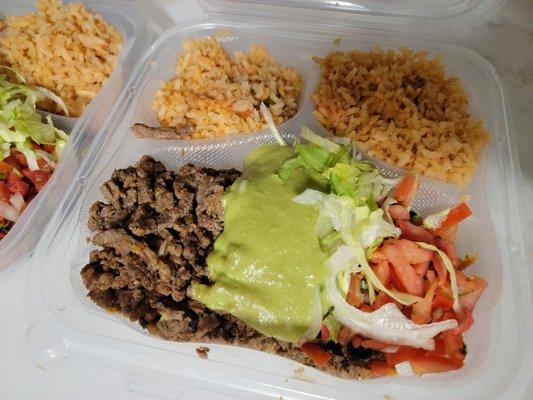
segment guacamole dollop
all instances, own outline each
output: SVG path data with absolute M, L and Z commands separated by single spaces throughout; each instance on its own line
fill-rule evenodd
M 318 213 L 313 207 L 296 203 L 291 200 L 307 188 L 321 185 L 304 168 L 297 168 L 285 182 L 276 173 L 284 163 L 295 156 L 294 150 L 288 146 L 266 145 L 257 149 L 246 158 L 243 173 L 223 197 L 224 215 L 224 231 L 215 242 L 214 247 L 207 260 L 209 275 L 214 284 L 206 285 L 195 282 L 192 286 L 192 297 L 213 310 L 230 313 L 264 335 L 288 342 L 297 343 L 303 338 L 312 323 L 320 285 L 325 279 L 327 254 L 322 250 L 316 231 Z

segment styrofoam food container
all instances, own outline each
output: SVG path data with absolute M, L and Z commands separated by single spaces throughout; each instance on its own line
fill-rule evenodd
M 516 157 L 512 132 L 508 122 L 505 98 L 500 81 L 490 64 L 474 53 L 462 47 L 397 31 L 393 34 L 374 29 L 349 28 L 345 26 L 329 29 L 279 22 L 252 17 L 246 22 L 241 18 L 220 18 L 183 24 L 166 31 L 152 47 L 119 99 L 120 104 L 102 128 L 62 199 L 36 251 L 34 265 L 28 276 L 28 313 L 31 323 L 27 333 L 26 355 L 42 368 L 51 369 L 70 356 L 121 370 L 125 376 L 124 389 L 162 399 L 302 399 L 315 398 L 356 399 L 383 399 L 385 395 L 395 399 L 451 399 L 512 399 L 521 397 L 530 377 L 532 347 L 527 337 L 532 324 L 529 285 L 526 274 L 516 195 Z M 250 135 L 239 135 L 220 140 L 166 141 L 136 138 L 129 129 L 134 122 L 157 123 L 151 104 L 161 81 L 172 77 L 182 42 L 191 38 L 216 35 L 225 31 L 220 40 L 228 50 L 247 50 L 251 43 L 265 44 L 279 62 L 297 68 L 302 74 L 304 85 L 298 113 L 280 129 L 292 139 L 303 123 L 318 132 L 326 133 L 312 116 L 311 92 L 319 80 L 319 68 L 309 57 L 340 49 L 397 48 L 403 46 L 442 55 L 448 74 L 459 76 L 469 94 L 471 112 L 482 119 L 492 135 L 492 141 L 481 162 L 475 179 L 466 191 L 473 196 L 469 204 L 475 214 L 462 224 L 458 244 L 460 254 L 479 252 L 479 261 L 471 271 L 487 280 L 488 285 L 475 310 L 475 325 L 466 336 L 468 351 L 465 367 L 458 371 L 416 378 L 402 377 L 363 381 L 346 380 L 333 377 L 283 358 L 251 350 L 212 344 L 208 360 L 200 359 L 195 352 L 197 344 L 167 342 L 151 336 L 120 316 L 108 314 L 88 300 L 79 273 L 88 260 L 89 252 L 87 218 L 89 207 L 100 198 L 99 188 L 116 169 L 133 165 L 142 155 L 149 154 L 174 169 L 187 162 L 218 168 L 240 167 L 244 156 L 252 149 L 272 139 L 266 132 Z M 424 179 L 414 209 L 424 214 L 455 204 L 461 192 L 452 185 Z M 340 35 L 341 45 L 333 44 Z
M 83 2 L 87 9 L 101 15 L 122 33 L 124 41 L 113 72 L 100 91 L 78 119 L 51 114 L 55 125 L 69 134 L 69 139 L 57 167 L 45 188 L 33 199 L 4 239 L 0 241 L 0 278 L 4 271 L 21 257 L 29 255 L 34 249 L 50 216 L 54 212 L 59 200 L 85 155 L 88 146 L 109 115 L 106 111 L 113 106 L 125 83 L 131 74 L 138 60 L 153 40 L 152 32 L 146 28 L 139 14 L 128 2 L 117 0 L 106 1 L 102 0 Z M 26 14 L 35 11 L 35 0 L 4 0 L 0 11 L 6 16 Z

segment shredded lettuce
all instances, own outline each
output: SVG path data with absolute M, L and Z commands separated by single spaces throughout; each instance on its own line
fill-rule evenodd
M 311 189 L 307 189 L 292 200 L 297 203 L 314 206 L 319 211 L 319 215 L 317 223 L 317 231 L 319 239 L 322 239 L 333 230 L 339 232 L 344 242 L 349 245 L 353 245 L 360 242 L 364 248 L 377 247 L 386 237 L 399 237 L 401 230 L 383 219 L 383 210 L 379 209 L 373 210 L 367 205 L 357 205 L 357 202 L 347 196 L 339 196 L 332 194 L 327 194 Z
M 342 324 L 334 317 L 333 313 L 329 313 L 324 319 L 322 322 L 328 329 L 329 333 L 329 341 L 337 342 L 339 332 L 342 327 Z
M 332 314 L 339 322 L 365 336 L 391 344 L 404 345 L 430 350 L 434 349 L 434 336 L 443 331 L 457 327 L 457 321 L 449 320 L 423 325 L 416 324 L 407 318 L 394 303 L 389 303 L 370 313 L 364 312 L 347 303 L 337 285 L 337 275 L 342 271 L 340 266 L 334 267 L 328 264 L 329 270 L 326 280 L 326 291 L 334 308 Z
M 449 208 L 448 208 L 438 213 L 433 214 L 428 216 L 423 219 L 423 227 L 427 229 L 433 230 L 438 229 L 443 221 L 445 220 L 451 209 Z
M 262 102 L 261 102 L 260 106 L 260 110 L 267 124 L 267 126 L 271 133 L 274 137 L 279 145 L 282 146 L 287 146 L 287 143 L 283 140 L 282 136 L 277 127 L 275 123 L 272 115 L 270 111 L 266 105 Z
M 308 142 L 295 145 L 295 157 L 285 162 L 277 173 L 285 182 L 297 168 L 302 168 L 313 177 L 319 174 L 328 184 L 326 192 L 308 188 L 292 200 L 296 203 L 314 207 L 318 212 L 316 232 L 322 246 L 330 255 L 326 264 L 329 271 L 322 299 L 322 310 L 326 304 L 334 309 L 321 321 L 329 328 L 331 340 L 336 340 L 339 328 L 344 325 L 365 336 L 393 344 L 433 349 L 434 345 L 433 337 L 443 331 L 457 326 L 457 321 L 450 320 L 424 325 L 417 325 L 404 316 L 395 303 L 389 303 L 368 314 L 346 303 L 346 299 L 352 274 L 364 274 L 371 305 L 375 300 L 376 290 L 385 293 L 400 304 L 411 305 L 421 300 L 418 296 L 386 288 L 373 271 L 367 260 L 370 254 L 387 238 L 398 238 L 402 232 L 392 222 L 387 209 L 395 200 L 385 198 L 398 180 L 384 178 L 373 165 L 363 159 L 349 146 L 320 137 L 304 127 L 299 138 Z M 442 257 L 447 268 L 452 265 L 444 254 L 431 246 Z M 450 271 L 453 289 L 456 285 L 455 275 Z M 387 204 L 385 211 L 377 206 L 378 202 Z
M 0 75 L 0 156 L 4 159 L 9 156 L 13 147 L 22 153 L 26 158 L 30 170 L 38 170 L 37 158 L 57 161 L 59 158 L 68 138 L 65 132 L 54 127 L 50 116 L 43 120 L 36 107 L 37 102 L 50 98 L 62 107 L 68 116 L 68 112 L 62 100 L 47 89 L 9 82 L 5 75 Z M 55 146 L 54 153 L 46 156 L 42 151 L 38 152 L 34 151 L 34 143 L 41 145 L 47 144 Z M 8 66 L 1 68 L 11 70 Z

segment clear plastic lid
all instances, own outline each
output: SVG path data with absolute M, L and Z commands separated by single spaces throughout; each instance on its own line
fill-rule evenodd
M 489 18 L 506 0 L 266 0 L 198 0 L 207 14 L 220 14 L 236 16 L 261 17 L 270 16 L 283 20 L 290 20 L 300 23 L 304 21 L 309 24 L 319 23 L 323 25 L 325 21 L 333 25 L 352 25 L 365 26 L 415 32 L 425 31 L 433 33 L 454 36 L 462 34 L 473 26 Z

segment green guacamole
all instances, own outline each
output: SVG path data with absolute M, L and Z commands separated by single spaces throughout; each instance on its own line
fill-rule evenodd
M 307 188 L 318 185 L 302 168 L 295 171 L 285 183 L 275 173 L 286 160 L 295 156 L 293 149 L 287 146 L 267 145 L 254 151 L 247 157 L 243 174 L 232 186 L 224 196 L 224 231 L 215 242 L 214 249 L 207 259 L 210 277 L 214 283 L 210 286 L 197 283 L 192 285 L 192 296 L 212 310 L 224 311 L 237 317 L 264 335 L 290 342 L 298 342 L 306 332 L 311 324 L 313 307 L 319 285 L 324 281 L 326 273 L 325 264 L 327 256 L 321 247 L 316 234 L 317 211 L 311 207 L 294 203 L 291 199 Z

